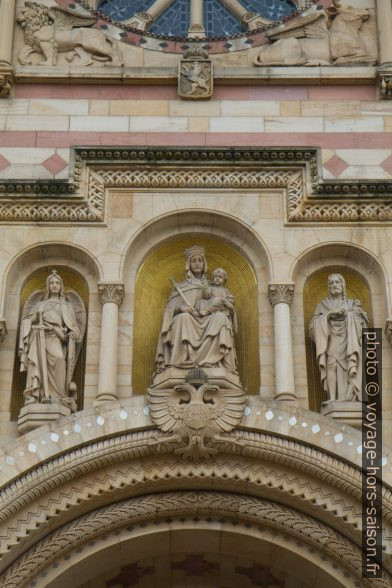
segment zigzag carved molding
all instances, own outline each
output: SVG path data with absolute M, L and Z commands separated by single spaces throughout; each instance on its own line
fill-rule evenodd
M 243 492 L 262 498 L 272 498 L 279 495 L 281 502 L 328 524 L 339 528 L 340 532 L 360 544 L 358 530 L 361 521 L 360 512 L 360 504 L 350 502 L 344 494 L 327 486 L 320 487 L 314 479 L 300 478 L 297 474 L 276 466 L 272 469 L 266 464 L 244 460 L 240 462 L 227 458 L 214 463 L 203 462 L 187 463 L 180 462 L 173 456 L 166 456 L 162 462 L 150 459 L 122 466 L 116 465 L 96 473 L 93 477 L 87 474 L 82 478 L 71 482 L 54 490 L 16 514 L 7 524 L 6 532 L 1 538 L 1 568 L 4 569 L 19 553 L 24 552 L 26 536 L 30 542 L 32 537 L 37 540 L 46 534 L 48 523 L 51 530 L 64 522 L 64 517 L 79 516 L 91 509 L 91 503 L 96 507 L 124 497 L 143 495 L 147 483 L 151 492 L 197 488 L 203 485 L 207 488 L 213 484 L 215 490 Z
M 73 149 L 70 181 L 0 181 L 0 222 L 11 223 L 50 223 L 97 224 L 105 222 L 105 192 L 107 188 L 154 189 L 225 189 L 236 190 L 276 188 L 286 190 L 286 222 L 301 223 L 340 222 L 384 222 L 392 220 L 392 182 L 384 181 L 322 181 L 320 174 L 320 158 L 318 149 L 282 148 L 275 149 L 227 148 L 206 148 L 202 149 L 184 148 L 107 148 L 82 147 Z
M 124 474 L 124 480 L 117 478 L 116 484 L 108 479 L 109 489 L 123 486 L 128 493 L 133 483 L 135 492 L 144 492 L 145 484 L 150 478 L 160 491 L 165 490 L 165 483 L 173 488 L 179 479 L 205 481 L 217 478 L 224 488 L 234 489 L 238 483 L 249 486 L 254 494 L 269 487 L 277 489 L 283 498 L 293 494 L 298 508 L 302 510 L 309 509 L 313 516 L 322 511 L 330 513 L 338 528 L 352 529 L 348 534 L 355 533 L 356 507 L 361 496 L 361 477 L 360 470 L 323 452 L 293 441 L 270 435 L 242 430 L 227 435 L 225 440 L 216 444 L 220 450 L 219 469 L 210 471 L 205 460 L 198 462 L 179 461 L 171 455 L 179 443 L 163 443 L 158 431 L 151 429 L 134 433 L 124 434 L 80 447 L 49 461 L 17 479 L 3 489 L 2 498 L 3 507 L 0 518 L 3 522 L 3 537 L 9 545 L 14 544 L 15 535 L 4 529 L 13 528 L 20 537 L 40 523 L 42 515 L 48 515 L 59 500 L 64 502 L 64 512 L 73 501 L 68 499 L 69 490 L 65 490 L 65 485 L 78 487 L 83 477 L 93 475 L 102 481 L 102 468 L 114 467 Z M 271 467 L 273 476 L 265 464 L 269 462 L 296 471 L 301 483 L 293 492 L 293 480 L 283 482 L 276 478 L 276 466 Z M 390 487 L 383 486 L 385 529 L 392 519 L 391 496 Z M 256 458 L 258 463 L 264 462 L 264 471 L 259 473 L 244 464 L 248 457 L 252 463 Z M 22 510 L 30 510 L 30 506 L 38 515 L 29 518 Z M 309 479 L 309 498 L 301 489 L 300 485 L 307 484 Z M 149 473 L 147 459 L 153 460 L 156 465 Z M 127 472 L 132 459 L 132 476 Z M 94 492 L 88 489 L 86 495 L 94 496 Z M 319 495 L 314 490 L 318 488 L 324 489 Z M 127 468 L 120 465 L 128 461 Z M 10 559 L 5 555 L 6 566 Z M 234 472 L 232 479 L 229 471 Z M 132 481 L 127 483 L 126 476 Z M 301 478 L 299 472 L 305 474 Z
M 12 566 L 0 577 L 2 588 L 22 588 L 40 572 L 70 551 L 114 529 L 120 529 L 126 525 L 152 521 L 156 526 L 163 517 L 177 518 L 196 514 L 200 517 L 218 516 L 223 522 L 233 520 L 246 522 L 251 525 L 266 527 L 298 540 L 326 555 L 357 579 L 361 579 L 361 550 L 337 532 L 307 516 L 270 501 L 242 495 L 213 492 L 175 492 L 130 499 L 105 507 L 83 516 L 67 524 L 33 546 Z M 383 578 L 361 580 L 361 585 L 371 588 L 389 588 L 392 582 L 392 578 L 384 567 Z

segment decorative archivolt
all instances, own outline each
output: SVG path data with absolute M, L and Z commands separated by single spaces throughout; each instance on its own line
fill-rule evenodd
M 287 222 L 297 223 L 344 222 L 382 222 L 392 220 L 392 202 L 389 196 L 392 192 L 392 182 L 321 182 L 319 176 L 319 155 L 317 149 L 247 149 L 243 148 L 225 149 L 184 149 L 170 150 L 162 148 L 136 149 L 88 149 L 76 148 L 74 152 L 74 167 L 72 180 L 68 183 L 58 181 L 18 182 L 5 181 L 0 183 L 0 222 L 28 223 L 33 222 L 58 223 L 101 223 L 105 221 L 105 191 L 112 188 L 149 189 L 201 189 L 258 190 L 275 188 L 285 190 Z
M 71 516 L 79 516 L 97 505 L 106 504 L 116 499 L 143 494 L 148 486 L 151 492 L 171 490 L 213 487 L 218 490 L 275 499 L 279 495 L 279 501 L 333 527 L 350 540 L 360 544 L 360 506 L 362 483 L 360 468 L 330 455 L 324 451 L 292 440 L 264 433 L 240 429 L 209 445 L 219 451 L 215 460 L 197 458 L 189 460 L 180 459 L 174 451 L 185 446 L 183 442 L 168 437 L 151 428 L 140 431 L 120 434 L 74 448 L 38 464 L 26 473 L 20 475 L 3 488 L 0 494 L 2 505 L 0 516 L 2 542 L 1 549 L 0 570 L 9 565 L 34 541 L 39 541 L 49 531 L 59 527 Z M 390 487 L 383 485 L 383 513 L 386 531 L 392 522 L 392 496 Z
M 188 492 L 176 492 L 129 499 L 107 506 L 83 516 L 65 525 L 37 543 L 18 559 L 16 563 L 6 570 L 1 579 L 3 588 L 21 588 L 38 573 L 75 548 L 95 539 L 110 531 L 132 524 L 147 524 L 152 520 L 156 526 L 162 518 L 169 516 L 173 519 L 186 516 L 211 517 L 218 516 L 224 524 L 233 520 L 249 525 L 262 526 L 300 541 L 329 557 L 356 578 L 360 579 L 361 569 L 361 549 L 339 533 L 307 516 L 270 501 L 243 495 L 205 491 L 192 491 Z M 362 585 L 377 588 L 390 587 L 392 578 L 385 569 L 382 578 L 377 579 L 363 580 Z

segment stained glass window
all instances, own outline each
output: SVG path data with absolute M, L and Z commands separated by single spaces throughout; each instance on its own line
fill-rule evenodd
M 99 5 L 99 11 L 116 21 L 126 20 L 138 12 L 145 12 L 153 2 L 153 0 L 103 0 Z
M 239 20 L 235 17 L 217 0 L 203 0 L 204 25 L 207 37 L 223 37 L 241 34 L 244 30 Z M 169 37 L 187 37 L 190 19 L 190 0 L 174 0 L 170 6 L 155 20 L 149 30 L 154 33 Z M 240 0 L 241 4 L 250 12 L 257 13 L 270 20 L 280 20 L 297 10 L 294 0 Z M 128 19 L 137 12 L 148 12 L 148 8 L 153 4 L 154 0 L 102 0 L 98 7 L 101 12 L 117 22 Z
M 166 36 L 187 37 L 190 19 L 190 4 L 189 0 L 175 0 L 168 9 L 161 14 L 153 23 L 149 30 L 154 33 L 157 33 Z

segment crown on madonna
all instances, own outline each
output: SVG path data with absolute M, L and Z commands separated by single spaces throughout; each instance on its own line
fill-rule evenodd
M 185 255 L 186 259 L 188 259 L 193 256 L 197 254 L 202 256 L 204 259 L 205 255 L 205 249 L 204 247 L 195 245 L 190 248 L 185 250 Z

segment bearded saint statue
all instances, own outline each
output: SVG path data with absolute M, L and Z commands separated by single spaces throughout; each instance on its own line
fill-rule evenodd
M 361 305 L 360 300 L 347 299 L 345 280 L 341 274 L 331 274 L 328 278 L 328 284 L 329 296 L 318 304 L 309 326 L 309 332 L 311 339 L 315 342 L 316 353 L 323 389 L 327 392 L 330 401 L 362 401 L 361 387 L 362 381 L 361 359 L 362 349 L 362 328 L 368 327 L 368 318 Z

